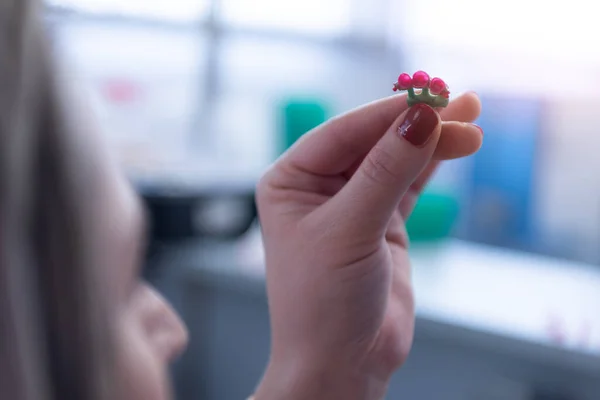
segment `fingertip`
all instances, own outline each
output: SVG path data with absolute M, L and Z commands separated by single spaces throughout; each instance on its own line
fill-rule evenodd
M 473 122 L 480 116 L 482 106 L 480 99 L 476 92 L 470 91 L 461 94 L 452 100 L 446 109 L 442 110 L 440 114 L 441 114 L 443 120 L 448 121 Z
M 473 112 L 478 116 L 480 115 L 482 108 L 481 100 L 478 94 L 474 91 L 468 91 L 470 92 L 466 92 L 464 96 L 469 99 L 469 103 L 473 108 Z
M 433 156 L 434 160 L 448 160 L 466 157 L 475 153 L 481 148 L 483 141 L 482 129 L 477 125 L 470 123 L 465 123 L 452 121 L 442 123 L 442 132 Z

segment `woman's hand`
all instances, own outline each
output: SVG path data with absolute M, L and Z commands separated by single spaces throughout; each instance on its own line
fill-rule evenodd
M 478 117 L 481 103 L 473 92 L 457 98 L 439 113 L 422 104 L 407 109 L 406 96 L 396 96 L 373 103 L 331 120 L 307 134 L 274 164 L 258 185 L 257 199 L 266 253 L 267 283 L 272 329 L 272 352 L 269 366 L 256 395 L 256 400 L 335 399 L 383 399 L 391 375 L 406 359 L 412 344 L 415 316 L 405 220 L 409 216 L 420 193 L 441 160 L 467 156 L 477 151 L 482 143 L 482 129 L 469 123 Z

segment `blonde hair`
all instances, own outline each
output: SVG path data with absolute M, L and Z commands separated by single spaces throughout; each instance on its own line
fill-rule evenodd
M 73 138 L 86 132 L 76 132 L 69 119 L 68 103 L 64 101 L 45 39 L 39 4 L 32 0 L 0 0 L 0 391 L 2 398 L 17 400 L 117 400 L 114 390 L 113 339 L 109 305 L 103 300 L 101 271 L 106 268 L 96 252 L 95 239 L 88 228 L 94 212 L 93 207 L 86 197 L 86 176 L 80 171 L 81 157 Z

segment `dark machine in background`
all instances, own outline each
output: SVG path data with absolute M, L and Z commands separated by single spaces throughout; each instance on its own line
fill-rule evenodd
M 234 186 L 220 185 L 216 187 L 190 188 L 175 188 L 155 184 L 151 186 L 141 187 L 137 185 L 138 192 L 143 200 L 150 224 L 145 271 L 145 276 L 156 284 L 152 278 L 162 274 L 158 270 L 159 266 L 154 261 L 161 259 L 164 251 L 172 252 L 178 245 L 192 242 L 215 241 L 235 241 L 249 231 L 257 219 L 257 213 L 254 195 L 254 186 Z
M 162 245 L 169 244 L 174 244 L 180 241 L 199 240 L 205 239 L 232 240 L 237 239 L 248 231 L 257 217 L 253 188 L 219 186 L 219 187 L 189 190 L 154 188 L 146 188 L 138 190 L 145 204 L 150 222 L 150 255 L 159 250 Z

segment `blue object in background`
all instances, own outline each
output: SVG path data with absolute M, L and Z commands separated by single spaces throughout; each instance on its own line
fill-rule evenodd
M 472 169 L 468 174 L 466 185 L 466 199 L 463 230 L 468 239 L 495 245 L 530 248 L 532 244 L 532 215 L 531 211 L 533 192 L 535 162 L 538 151 L 538 139 L 541 127 L 542 103 L 538 99 L 488 97 L 482 96 L 483 111 L 478 123 L 484 130 L 485 136 L 482 148 L 472 159 Z

